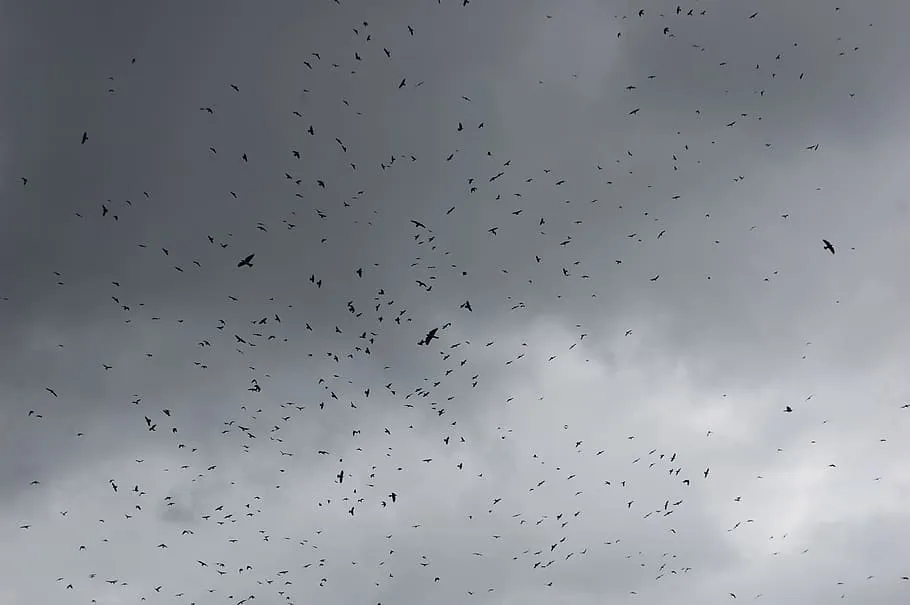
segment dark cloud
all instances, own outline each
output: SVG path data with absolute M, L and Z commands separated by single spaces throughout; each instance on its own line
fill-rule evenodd
M 840 597 L 883 604 L 907 601 L 906 455 L 908 332 L 901 305 L 910 293 L 901 260 L 909 256 L 903 176 L 907 6 L 883 0 L 839 7 L 815 1 L 744 6 L 652 2 L 634 9 L 609 3 L 347 2 L 314 3 L 79 4 L 79 10 L 41 1 L 4 7 L 0 149 L 0 310 L 4 339 L 0 354 L 0 564 L 7 573 L 0 600 L 15 604 L 80 601 L 245 602 L 405 603 L 703 602 L 752 598 L 816 604 Z M 418 346 L 432 327 L 439 338 Z

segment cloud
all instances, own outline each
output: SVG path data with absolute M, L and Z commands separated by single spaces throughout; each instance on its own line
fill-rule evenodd
M 108 7 L 103 11 L 44 10 L 41 4 L 5 9 L 4 101 L 0 127 L 0 224 L 2 344 L 0 351 L 0 563 L 7 574 L 3 602 L 186 602 L 453 603 L 698 603 L 761 599 L 817 604 L 839 597 L 878 603 L 906 602 L 906 502 L 907 330 L 902 304 L 910 292 L 901 261 L 909 256 L 902 159 L 906 157 L 904 3 L 880 1 L 837 8 L 821 2 L 688 6 L 658 1 L 633 10 L 615 3 L 394 3 L 377 7 L 345 0 L 305 6 L 256 5 Z M 433 327 L 438 339 L 418 345 Z

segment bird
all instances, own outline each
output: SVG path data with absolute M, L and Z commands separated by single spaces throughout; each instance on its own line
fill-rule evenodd
M 429 345 L 433 339 L 438 339 L 437 333 L 439 328 L 433 328 L 428 331 L 424 338 L 416 343 L 419 345 Z
M 828 251 L 833 255 L 835 254 L 835 249 L 831 242 L 826 239 L 822 239 L 823 244 L 823 248 Z
M 256 254 L 249 254 L 237 263 L 238 268 L 246 266 L 252 268 L 252 260 Z

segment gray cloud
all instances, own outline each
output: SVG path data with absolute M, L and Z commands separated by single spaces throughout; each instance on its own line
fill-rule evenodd
M 839 8 L 813 1 L 742 6 L 650 2 L 639 10 L 608 3 L 446 2 L 267 4 L 79 4 L 81 11 L 41 2 L 4 7 L 0 155 L 0 315 L 4 340 L 0 355 L 0 557 L 3 603 L 154 601 L 172 603 L 256 602 L 493 603 L 714 602 L 760 598 L 787 603 L 822 603 L 838 597 L 872 603 L 904 603 L 908 592 L 905 444 L 908 356 L 903 259 L 910 256 L 903 176 L 907 6 L 883 0 Z M 428 347 L 416 344 L 433 326 L 442 328 Z M 254 267 L 236 267 L 250 253 Z

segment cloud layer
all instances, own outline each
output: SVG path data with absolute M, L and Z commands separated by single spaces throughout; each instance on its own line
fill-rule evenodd
M 3 8 L 0 119 L 0 315 L 4 337 L 0 352 L 0 599 L 5 603 L 356 603 L 712 603 L 759 598 L 780 603 L 906 603 L 910 592 L 909 447 L 910 407 L 906 260 L 910 255 L 904 159 L 908 153 L 906 3 L 880 0 L 840 7 L 814 0 L 755 5 L 591 2 L 342 2 L 89 4 L 90 11 L 37 2 Z

